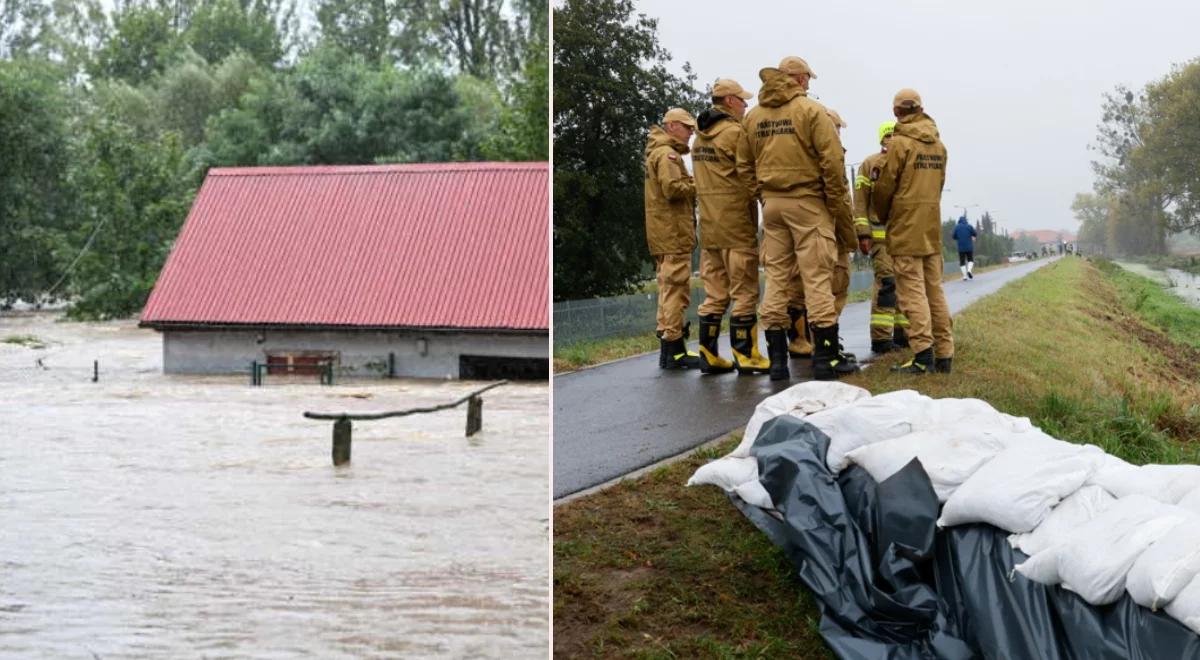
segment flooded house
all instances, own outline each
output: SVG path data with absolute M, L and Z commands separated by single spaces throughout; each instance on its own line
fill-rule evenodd
M 252 365 L 261 365 L 271 374 L 326 367 L 342 377 L 548 378 L 549 278 L 549 168 L 547 162 L 216 168 L 209 171 L 142 313 L 140 325 L 162 332 L 163 371 L 174 374 L 251 374 Z

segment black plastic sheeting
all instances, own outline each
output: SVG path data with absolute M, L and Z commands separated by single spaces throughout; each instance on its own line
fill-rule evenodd
M 987 524 L 935 528 L 940 506 L 928 477 L 917 459 L 883 482 L 877 484 L 866 471 L 854 465 L 835 477 L 824 462 L 830 439 L 813 426 L 790 416 L 781 416 L 764 425 L 750 452 L 758 459 L 761 480 L 782 518 L 730 496 L 739 509 L 791 558 L 803 583 L 813 591 L 822 613 L 821 633 L 837 657 L 854 659 L 959 658 L 1032 659 L 1200 659 L 1200 637 L 1169 616 L 1139 606 L 1127 595 L 1112 605 L 1094 606 L 1067 590 L 1035 583 L 1018 574 L 1010 580 L 1013 566 L 1026 558 L 1007 543 L 1007 533 Z

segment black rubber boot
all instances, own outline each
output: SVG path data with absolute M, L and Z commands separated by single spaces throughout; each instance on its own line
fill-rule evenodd
M 935 358 L 933 371 L 936 373 L 944 373 L 948 374 L 952 372 L 952 358 Z
M 884 354 L 897 349 L 892 339 L 886 339 L 884 340 L 872 340 L 871 345 L 871 351 L 876 354 Z
M 660 339 L 660 347 L 662 354 L 660 361 L 664 369 L 696 369 L 701 367 L 701 361 L 699 355 L 688 351 L 686 345 L 686 336 L 673 340 Z
M 718 345 L 722 315 L 716 314 L 700 316 L 699 322 L 700 342 L 699 358 L 701 371 L 706 374 L 721 374 L 733 372 L 735 363 L 720 357 Z
M 769 368 L 770 380 L 774 381 L 790 379 L 790 372 L 788 362 L 788 343 L 787 332 L 783 329 L 775 328 L 766 330 L 765 335 L 766 337 L 770 364 Z
M 891 370 L 897 373 L 904 373 L 920 375 L 928 374 L 933 370 L 934 362 L 933 348 L 930 347 L 920 352 L 915 354 L 912 359 L 901 365 L 893 366 Z
M 656 337 L 660 339 L 660 347 L 659 368 L 663 369 L 667 368 L 667 354 L 665 342 L 662 341 L 663 333 L 660 329 L 655 331 Z
M 814 377 L 818 380 L 831 380 L 859 371 L 858 365 L 843 358 L 838 349 L 838 324 L 823 328 L 812 326 L 813 344 L 813 363 Z
M 760 353 L 758 346 L 757 320 L 754 314 L 738 317 L 731 317 L 730 328 L 730 337 L 734 363 L 740 375 L 761 374 L 770 373 L 770 361 Z
M 893 336 L 893 342 L 896 348 L 908 348 L 909 344 L 907 334 L 903 327 L 898 325 L 894 327 Z

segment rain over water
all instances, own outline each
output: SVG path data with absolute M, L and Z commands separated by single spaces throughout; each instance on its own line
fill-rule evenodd
M 132 322 L 58 323 L 53 312 L 0 314 L 0 658 L 202 658 L 546 657 L 548 644 L 548 388 L 545 382 L 506 385 L 484 395 L 482 433 L 464 438 L 466 406 L 432 414 L 354 423 L 352 463 L 336 469 L 331 463 L 331 422 L 304 419 L 302 412 L 380 412 L 455 401 L 483 383 L 394 380 L 356 381 L 321 387 L 314 377 L 267 377 L 265 386 L 252 388 L 247 376 L 167 376 L 161 372 L 161 336 Z M 93 360 L 99 360 L 99 382 L 93 382 Z

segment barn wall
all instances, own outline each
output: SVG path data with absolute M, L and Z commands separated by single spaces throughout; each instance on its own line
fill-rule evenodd
M 165 372 L 171 374 L 248 374 L 251 361 L 265 362 L 267 352 L 298 351 L 337 351 L 339 355 L 338 375 L 356 377 L 387 376 L 388 353 L 395 353 L 396 375 L 402 377 L 458 378 L 460 354 L 549 359 L 547 334 L 425 333 L 408 331 L 374 332 L 298 331 L 192 330 L 168 330 L 163 333 L 163 363 Z M 426 354 L 420 354 L 420 338 L 426 341 Z

